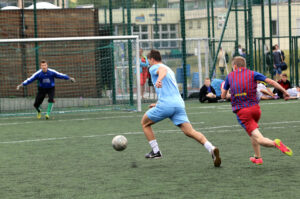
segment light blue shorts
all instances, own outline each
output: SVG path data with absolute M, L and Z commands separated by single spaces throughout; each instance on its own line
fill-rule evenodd
M 150 109 L 146 112 L 146 114 L 150 120 L 156 123 L 167 118 L 171 118 L 169 119 L 177 126 L 184 123 L 190 123 L 187 116 L 185 109 L 186 108 L 178 107 L 166 107 L 158 105 Z

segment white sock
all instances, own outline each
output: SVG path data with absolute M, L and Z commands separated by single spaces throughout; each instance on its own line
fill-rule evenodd
M 206 141 L 204 145 L 204 146 L 208 151 L 210 154 L 212 151 L 215 147 L 208 141 Z
M 157 153 L 159 150 L 158 144 L 156 140 L 151 140 L 153 141 L 149 141 L 149 143 L 154 153 Z

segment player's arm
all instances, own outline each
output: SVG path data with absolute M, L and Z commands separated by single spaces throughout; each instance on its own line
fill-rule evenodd
M 226 99 L 227 94 L 230 86 L 229 83 L 228 76 L 227 76 L 223 87 L 221 89 L 222 94 L 221 92 L 221 98 L 224 99 Z
M 149 65 L 148 59 L 146 58 L 145 57 L 145 62 L 142 62 L 141 58 L 140 61 L 140 66 L 144 67 L 148 67 Z
M 64 74 L 52 69 L 53 74 L 54 72 L 54 77 L 60 79 L 71 80 L 69 81 L 75 82 L 75 79 L 72 77 L 67 76 L 69 75 Z
M 37 79 L 38 75 L 40 72 L 40 70 L 35 73 L 30 77 L 20 84 L 18 85 L 16 89 L 19 90 L 20 88 L 21 87 L 26 86 L 31 83 Z
M 167 68 L 162 66 L 160 66 L 157 71 L 158 78 L 155 84 L 155 85 L 157 88 L 161 88 L 162 86 L 162 81 L 165 77 L 167 74 Z
M 268 95 L 272 97 L 275 95 L 267 89 L 269 88 L 265 89 L 261 89 L 260 92 L 266 95 Z
M 273 86 L 273 87 L 278 89 L 279 90 L 284 94 L 286 100 L 289 96 L 289 95 L 285 89 L 279 84 L 275 81 L 269 78 L 266 78 L 265 81 L 267 83 Z

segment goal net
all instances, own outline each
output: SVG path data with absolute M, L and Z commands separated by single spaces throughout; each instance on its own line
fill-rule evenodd
M 35 82 L 17 91 L 16 86 L 28 78 L 39 69 L 39 61 L 44 60 L 48 61 L 48 67 L 75 78 L 77 83 L 73 83 L 64 80 L 56 79 L 55 84 L 55 103 L 53 112 L 68 112 L 87 111 L 110 110 L 141 110 L 139 81 L 139 66 L 139 55 L 138 50 L 139 42 L 137 36 L 118 36 L 102 37 L 97 37 L 42 38 L 32 39 L 0 39 L 0 115 L 30 114 L 34 113 L 33 103 L 37 92 L 37 83 Z M 45 112 L 48 100 L 46 97 L 41 107 Z

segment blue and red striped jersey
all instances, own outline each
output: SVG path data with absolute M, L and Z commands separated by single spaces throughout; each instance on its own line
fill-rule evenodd
M 246 68 L 242 67 L 228 74 L 225 81 L 224 88 L 227 91 L 230 87 L 231 98 L 232 110 L 235 112 L 240 109 L 253 106 L 258 104 L 259 102 L 256 95 L 257 84 L 257 80 L 261 81 L 265 81 L 266 77 L 258 72 L 252 71 Z

